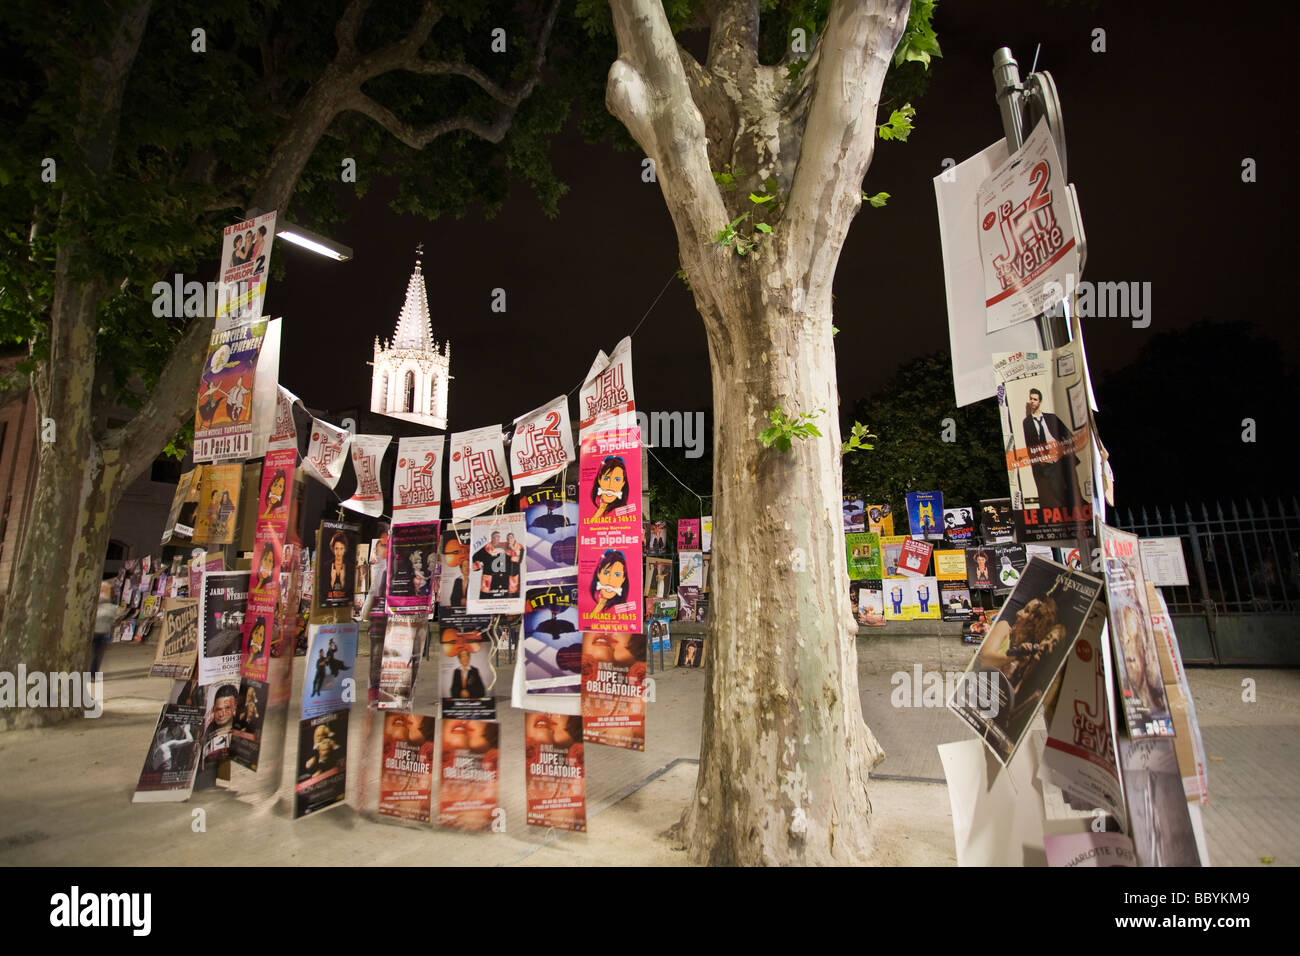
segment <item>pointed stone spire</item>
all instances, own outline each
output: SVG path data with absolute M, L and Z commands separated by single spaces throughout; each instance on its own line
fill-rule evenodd
M 422 274 L 422 242 L 416 246 L 416 261 L 414 270 L 409 280 L 404 304 L 398 318 L 392 344 L 392 348 L 420 350 L 427 349 L 432 338 L 431 320 L 428 307 L 424 278 Z

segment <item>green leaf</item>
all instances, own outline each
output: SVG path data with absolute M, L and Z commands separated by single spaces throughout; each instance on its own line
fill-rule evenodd
M 772 229 L 769 225 L 765 223 L 760 222 L 755 224 L 755 229 L 765 234 L 771 233 Z
M 867 195 L 864 190 L 862 194 L 862 199 L 870 204 L 873 208 L 880 208 L 885 206 L 891 195 L 887 192 L 880 192 L 873 196 Z
M 888 122 L 878 127 L 878 137 L 884 140 L 896 140 L 904 143 L 914 128 L 913 119 L 916 112 L 909 102 L 898 109 L 892 111 Z
M 765 203 L 777 198 L 773 195 L 761 195 L 751 192 L 749 196 L 752 203 L 759 204 Z

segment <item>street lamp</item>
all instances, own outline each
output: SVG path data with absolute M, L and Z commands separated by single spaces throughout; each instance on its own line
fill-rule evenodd
M 276 236 L 284 240 L 316 253 L 341 262 L 351 260 L 354 254 L 351 248 L 336 241 L 327 238 L 298 225 L 285 221 L 277 223 Z

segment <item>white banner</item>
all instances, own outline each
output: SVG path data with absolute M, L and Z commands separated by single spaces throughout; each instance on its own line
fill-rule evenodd
M 380 516 L 383 512 L 384 497 L 380 481 L 380 469 L 384 453 L 391 441 L 391 435 L 356 435 L 351 444 L 351 456 L 357 486 L 353 496 L 341 503 L 343 507 L 372 516 Z
M 543 406 L 517 418 L 511 444 L 510 463 L 515 493 L 524 488 L 541 484 L 558 473 L 576 458 L 566 397 L 562 395 Z
M 635 409 L 631 356 L 631 336 L 619 341 L 610 357 L 600 350 L 589 371 L 579 394 L 580 439 L 595 426 L 599 418 L 629 416 Z M 635 421 L 622 422 L 622 427 L 635 427 Z M 619 427 L 615 424 L 601 427 Z
M 397 465 L 394 474 L 392 522 L 394 526 L 439 520 L 441 500 L 441 480 L 445 437 L 441 436 L 423 437 L 404 437 L 399 440 Z
M 510 484 L 500 424 L 465 432 L 453 433 L 451 437 L 451 458 L 449 473 L 453 520 L 469 518 L 491 510 L 499 503 L 505 501 L 510 493 Z
M 305 472 L 333 489 L 337 484 L 346 460 L 346 453 L 353 439 L 352 433 L 329 424 L 313 417 L 310 440 L 306 456 L 301 463 Z

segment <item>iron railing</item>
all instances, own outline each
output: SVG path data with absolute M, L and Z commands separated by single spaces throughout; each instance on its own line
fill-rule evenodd
M 1227 614 L 1274 612 L 1300 612 L 1300 504 L 1293 498 L 1289 506 L 1278 499 L 1273 505 L 1229 502 L 1226 511 L 1222 503 L 1193 505 L 1184 503 L 1181 515 L 1173 505 L 1167 508 L 1111 509 L 1111 524 L 1144 537 L 1181 537 L 1189 584 L 1185 587 L 1165 587 L 1163 591 L 1171 612 Z

